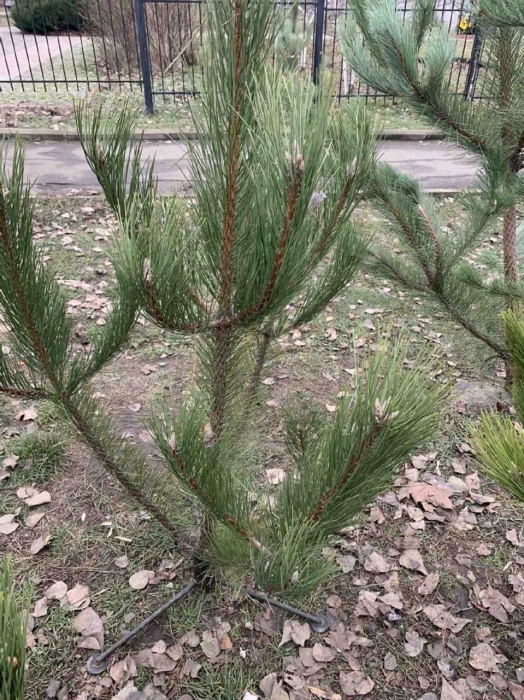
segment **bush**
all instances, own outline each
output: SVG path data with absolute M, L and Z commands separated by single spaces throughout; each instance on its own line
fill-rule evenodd
M 202 21 L 202 12 L 198 3 L 163 4 L 146 5 L 150 61 L 155 75 L 175 70 L 181 65 L 192 66 L 197 65 Z M 86 19 L 90 29 L 96 38 L 97 61 L 102 63 L 107 70 L 125 73 L 139 73 L 139 58 L 134 7 L 134 0 L 100 0 L 95 4 L 86 5 L 87 10 Z
M 85 26 L 85 20 L 78 0 L 16 0 L 11 15 L 15 26 L 22 31 L 40 34 L 56 32 L 64 30 L 79 31 Z

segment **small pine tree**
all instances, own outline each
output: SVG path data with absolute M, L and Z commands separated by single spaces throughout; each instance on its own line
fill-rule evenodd
M 19 601 L 15 593 L 11 563 L 9 557 L 4 557 L 0 570 L 0 700 L 25 700 L 25 653 L 27 614 L 23 615 Z
M 435 300 L 467 330 L 505 360 L 509 356 L 498 318 L 507 299 L 521 296 L 523 289 L 518 280 L 519 250 L 517 243 L 517 203 L 524 193 L 524 180 L 520 174 L 523 165 L 524 129 L 524 74 L 521 69 L 524 59 L 523 25 L 519 22 L 524 6 L 523 0 L 478 0 L 475 17 L 491 57 L 489 66 L 483 66 L 485 99 L 472 102 L 452 93 L 449 75 L 455 52 L 455 40 L 441 23 L 434 20 L 433 0 L 416 0 L 410 19 L 404 22 L 394 0 L 349 0 L 355 23 L 348 22 L 344 35 L 344 51 L 349 64 L 369 86 L 386 94 L 397 96 L 479 159 L 479 193 L 466 198 L 468 217 L 464 227 L 448 226 L 440 219 L 430 201 L 416 182 L 387 165 L 377 166 L 371 191 L 374 201 L 386 216 L 403 246 L 404 256 L 395 256 L 380 248 L 373 250 L 372 262 L 375 268 L 404 285 Z M 487 273 L 480 273 L 468 258 L 492 231 L 494 222 L 503 215 L 503 261 L 485 259 Z
M 516 412 L 515 417 L 493 413 L 483 415 L 478 428 L 473 431 L 472 444 L 482 469 L 492 478 L 516 497 L 520 501 L 524 502 L 524 335 L 524 320 L 521 308 L 507 309 L 502 318 L 513 368 L 513 381 L 511 389 Z
M 292 71 L 296 71 L 302 67 L 302 56 L 304 51 L 308 45 L 312 34 L 312 23 L 305 14 L 301 16 L 300 0 L 295 0 L 287 16 L 281 26 L 277 34 L 275 42 L 275 54 L 278 65 L 286 72 Z
M 23 182 L 21 149 L 16 147 L 12 176 L 5 177 L 0 195 L 0 300 L 13 337 L 11 358 L 3 354 L 0 369 L 0 391 L 13 396 L 50 399 L 61 407 L 100 461 L 152 515 L 173 532 L 182 506 L 199 515 L 198 576 L 210 568 L 253 573 L 260 588 L 293 600 L 308 594 L 331 570 L 321 553 L 328 537 L 345 525 L 388 484 L 394 471 L 435 430 L 445 391 L 427 377 L 426 360 L 410 370 L 403 368 L 405 347 L 378 348 L 349 398 L 341 399 L 334 421 L 305 414 L 286 418 L 286 439 L 291 461 L 285 481 L 271 500 L 261 484 L 256 436 L 261 375 L 274 340 L 309 321 L 346 287 L 359 265 L 368 244 L 350 219 L 374 168 L 375 135 L 361 107 L 332 110 L 329 84 L 316 87 L 271 68 L 268 54 L 275 41 L 274 0 L 212 0 L 208 6 L 208 38 L 215 60 L 203 63 L 202 108 L 194 119 L 199 145 L 190 152 L 193 203 L 158 197 L 151 163 L 141 164 L 141 146 L 128 147 L 136 124 L 133 110 L 76 109 L 78 130 L 86 156 L 120 222 L 112 257 L 118 280 L 118 297 L 89 354 L 77 354 L 62 294 L 32 243 L 32 204 Z M 168 408 L 156 411 L 148 424 L 163 459 L 163 466 L 149 465 L 145 456 L 111 431 L 109 417 L 89 390 L 89 381 L 124 348 L 139 312 L 166 333 L 194 337 L 198 362 L 196 388 L 175 412 Z

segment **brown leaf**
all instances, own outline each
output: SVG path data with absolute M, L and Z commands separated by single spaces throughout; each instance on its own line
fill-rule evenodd
M 439 604 L 427 606 L 423 611 L 427 618 L 438 628 L 444 630 L 449 630 L 455 633 L 459 632 L 472 621 L 466 620 L 455 616 L 448 611 L 444 605 Z
M 4 458 L 2 462 L 2 466 L 7 470 L 8 469 L 12 469 L 17 464 L 19 460 L 19 456 L 12 454 L 11 454 Z
M 16 513 L 12 514 L 7 514 L 0 517 L 0 534 L 8 535 L 14 532 L 19 527 L 19 523 L 15 522 L 14 521 L 17 515 Z
M 30 528 L 34 528 L 47 513 L 41 512 L 36 512 L 28 515 L 24 521 L 26 526 Z
M 283 482 L 285 477 L 285 473 L 283 469 L 279 468 L 275 468 L 271 469 L 266 469 L 266 475 L 267 481 L 271 484 L 275 485 L 279 484 Z
M 200 638 L 198 634 L 197 634 L 195 630 L 191 630 L 186 633 L 179 639 L 181 645 L 186 644 L 192 648 L 196 648 L 200 643 Z
M 332 630 L 326 635 L 325 640 L 327 644 L 333 647 L 340 652 L 349 650 L 350 646 L 356 640 L 356 635 L 352 632 L 345 629 L 344 625 L 341 621 L 335 630 Z
M 96 638 L 102 648 L 104 641 L 104 627 L 100 617 L 91 607 L 87 607 L 77 615 L 76 615 L 73 621 L 73 628 L 83 637 L 91 637 Z
M 183 667 L 181 672 L 183 676 L 189 676 L 192 678 L 196 678 L 202 666 L 194 661 L 190 658 L 188 658 L 185 663 Z
M 391 564 L 384 559 L 378 552 L 372 552 L 364 561 L 364 569 L 369 572 L 378 574 L 381 573 L 388 573 L 391 569 Z
M 400 591 L 398 592 L 392 591 L 385 594 L 386 595 L 379 596 L 378 600 L 385 604 L 394 608 L 398 610 L 402 610 L 404 606 Z
M 51 502 L 51 496 L 48 491 L 44 491 L 40 492 L 36 489 L 30 487 L 23 490 L 27 493 L 27 496 L 20 498 L 24 498 L 24 501 L 27 506 L 32 507 L 40 505 Z M 20 488 L 17 492 L 17 496 L 21 490 Z
M 397 667 L 397 660 L 395 656 L 390 652 L 388 652 L 385 656 L 383 662 L 384 669 L 388 671 L 392 671 L 396 669 Z
M 329 404 L 325 404 L 326 410 L 330 413 L 335 413 L 336 411 L 336 405 Z
M 138 651 L 135 657 L 135 664 L 139 667 L 153 668 L 154 664 L 153 654 L 150 648 L 145 648 Z
M 113 563 L 119 568 L 126 568 L 128 565 L 128 557 L 125 555 L 119 557 L 114 559 Z
M 434 592 L 438 585 L 440 577 L 438 573 L 429 573 L 426 577 L 422 584 L 418 587 L 417 592 L 421 595 L 425 596 L 430 594 Z
M 354 568 L 356 564 L 357 560 L 355 556 L 349 555 L 336 555 L 335 559 L 344 574 L 351 572 Z
M 334 660 L 336 657 L 336 652 L 331 649 L 330 648 L 319 643 L 316 643 L 312 649 L 312 653 L 313 657 L 317 662 L 322 663 L 327 663 Z
M 489 614 L 493 616 L 496 619 L 504 623 L 508 623 L 509 621 L 508 613 L 513 613 L 516 607 L 498 590 L 488 586 L 487 589 L 480 591 L 478 597 L 483 607 L 488 609 Z
M 520 543 L 518 535 L 516 529 L 513 529 L 506 532 L 506 540 L 513 544 L 515 546 L 519 547 L 524 545 L 524 542 Z
M 254 621 L 254 629 L 267 635 L 270 636 L 277 636 L 279 633 L 279 620 L 269 608 L 264 611 L 262 611 L 257 614 Z
M 499 672 L 498 664 L 503 664 L 508 660 L 503 654 L 497 654 L 493 647 L 486 643 L 482 643 L 470 649 L 469 658 L 469 664 L 475 669 L 493 673 Z
M 128 655 L 125 659 L 116 662 L 109 668 L 109 674 L 113 680 L 117 685 L 121 685 L 127 682 L 129 679 L 137 676 L 137 669 L 136 664 L 132 656 Z
M 377 602 L 378 594 L 365 590 L 359 592 L 358 600 L 356 605 L 354 611 L 357 616 L 366 616 L 375 617 L 378 612 L 378 606 Z
M 267 674 L 260 682 L 259 686 L 264 694 L 265 698 L 270 698 L 272 692 L 274 687 L 277 682 L 277 673 L 272 673 Z
M 410 494 L 415 503 L 423 503 L 428 502 L 435 506 L 439 506 L 445 509 L 452 509 L 453 505 L 449 497 L 448 490 L 442 487 L 421 482 L 415 482 L 409 484 L 407 487 Z
M 216 635 L 212 632 L 206 629 L 202 636 L 202 642 L 199 644 L 208 659 L 212 661 L 216 660 L 220 653 L 220 647 Z
M 141 405 L 140 403 L 133 403 L 128 406 L 128 409 L 133 412 L 136 413 L 140 411 L 142 406 Z
M 30 550 L 31 554 L 36 554 L 42 550 L 49 542 L 51 539 L 51 535 L 44 535 L 46 536 L 41 536 L 37 538 L 31 543 Z
M 19 412 L 16 416 L 16 420 L 25 422 L 37 420 L 36 419 L 38 415 L 34 405 L 33 405 Z
M 78 583 L 74 588 L 70 589 L 62 599 L 60 603 L 60 607 L 70 611 L 73 610 L 79 610 L 88 607 L 90 601 L 89 594 L 89 588 L 86 586 Z
M 354 671 L 349 673 L 345 673 L 341 671 L 339 677 L 340 686 L 343 692 L 350 697 L 353 697 L 359 695 L 366 695 L 373 689 L 374 683 L 371 678 L 367 677 L 360 671 Z
M 165 653 L 172 659 L 176 661 L 180 660 L 183 655 L 183 650 L 181 644 L 175 644 L 168 647 L 167 648 Z
M 427 641 L 424 637 L 420 637 L 417 631 L 411 630 L 406 631 L 404 647 L 407 656 L 412 657 L 416 657 L 423 651 L 424 645 Z
M 509 685 L 509 689 L 511 693 L 514 700 L 524 700 L 524 686 L 516 683 L 510 680 Z
M 442 685 L 441 700 L 464 700 L 464 696 L 452 687 L 444 677 L 442 677 Z
M 178 663 L 165 653 L 154 653 L 153 656 L 153 667 L 156 673 L 161 673 L 170 672 L 174 670 L 177 664 Z
M 48 601 L 46 597 L 43 597 L 36 602 L 32 613 L 33 617 L 37 618 L 42 617 L 46 615 L 48 611 Z
M 411 570 L 415 570 L 427 575 L 427 571 L 424 565 L 422 557 L 419 551 L 414 549 L 407 549 L 401 556 L 399 560 L 400 565 Z
M 66 595 L 67 591 L 67 585 L 62 581 L 57 581 L 47 588 L 44 592 L 44 596 L 49 600 L 60 600 Z
M 131 588 L 135 590 L 142 590 L 147 587 L 150 581 L 154 576 L 156 572 L 149 570 L 142 570 L 130 576 L 129 581 L 128 581 Z

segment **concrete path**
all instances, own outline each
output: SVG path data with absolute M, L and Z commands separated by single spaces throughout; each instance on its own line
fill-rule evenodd
M 397 168 L 418 178 L 427 190 L 436 192 L 459 191 L 475 185 L 475 163 L 472 157 L 457 149 L 441 142 L 384 142 L 381 146 L 381 157 Z M 86 163 L 80 144 L 76 142 L 26 142 L 26 176 L 35 183 L 35 191 L 52 194 L 69 193 L 74 189 L 79 193 L 94 193 L 100 191 L 97 181 Z M 145 143 L 144 156 L 155 156 L 155 168 L 159 179 L 160 191 L 166 193 L 188 187 L 189 169 L 186 146 L 178 141 Z
M 58 57 L 62 54 L 67 58 L 74 47 L 80 44 L 80 36 L 64 36 L 24 34 L 12 25 L 9 27 L 0 27 L 0 83 L 18 79 L 24 76 L 28 78 L 33 77 L 38 80 L 42 79 L 42 71 L 50 70 L 51 62 L 53 58 Z M 62 66 L 61 60 L 57 58 L 56 69 L 55 68 L 57 80 L 63 78 L 61 74 Z M 53 79 L 53 70 L 49 78 Z

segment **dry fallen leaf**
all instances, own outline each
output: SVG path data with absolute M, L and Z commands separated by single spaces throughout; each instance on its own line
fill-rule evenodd
M 25 525 L 30 528 L 34 528 L 46 514 L 45 512 L 36 512 L 28 515 L 25 520 Z
M 312 653 L 313 657 L 317 662 L 322 663 L 327 663 L 333 661 L 336 657 L 336 652 L 332 649 L 319 643 L 315 643 L 312 649 Z
M 365 695 L 371 692 L 374 686 L 374 683 L 371 678 L 367 677 L 360 671 L 355 671 L 348 673 L 341 672 L 339 678 L 340 686 L 342 690 L 347 696 L 352 697 L 359 695 Z
M 453 505 L 450 499 L 450 494 L 448 490 L 440 486 L 419 482 L 412 482 L 407 487 L 410 494 L 415 503 L 420 503 L 424 506 L 426 502 L 438 507 L 439 506 L 445 509 L 452 509 Z
M 30 550 L 30 554 L 36 554 L 42 550 L 49 542 L 51 539 L 51 535 L 44 535 L 46 536 L 41 536 L 37 538 L 31 543 Z
M 415 549 L 407 549 L 401 556 L 399 560 L 400 565 L 411 570 L 415 570 L 427 575 L 427 571 L 424 565 L 422 557 L 419 551 Z
M 40 505 L 51 502 L 51 496 L 48 491 L 44 491 L 40 492 L 36 489 L 32 487 L 21 487 L 16 492 L 18 497 L 23 500 L 30 507 Z
M 48 601 L 46 597 L 39 599 L 35 604 L 34 609 L 31 614 L 36 618 L 42 617 L 46 615 L 48 611 Z
M 371 591 L 364 590 L 359 592 L 358 600 L 353 612 L 358 616 L 366 616 L 375 617 L 378 612 L 378 604 L 377 602 L 378 594 L 374 593 Z
M 137 669 L 136 664 L 132 656 L 128 655 L 125 659 L 113 663 L 109 670 L 109 674 L 113 680 L 117 685 L 121 685 L 129 680 L 129 679 L 137 676 Z
M 305 642 L 311 637 L 311 629 L 308 623 L 301 623 L 296 620 L 286 620 L 284 624 L 282 638 L 279 647 L 291 640 L 300 646 L 304 646 Z
M 199 644 L 208 659 L 212 661 L 216 660 L 220 653 L 220 648 L 218 640 L 216 636 L 212 631 L 206 630 L 202 636 L 202 642 Z
M 509 689 L 511 693 L 514 700 L 524 700 L 524 686 L 511 681 L 509 683 Z
M 434 592 L 438 585 L 440 577 L 438 573 L 431 573 L 426 576 L 426 578 L 418 588 L 417 591 L 420 595 L 428 595 Z
M 19 412 L 16 416 L 16 420 L 25 422 L 37 420 L 36 419 L 38 415 L 34 405 L 33 405 Z
M 395 656 L 390 652 L 388 652 L 385 656 L 383 661 L 383 665 L 384 669 L 388 671 L 392 671 L 396 669 L 397 667 L 397 660 Z
M 266 472 L 267 481 L 271 484 L 275 485 L 279 484 L 283 482 L 285 477 L 285 473 L 283 469 L 279 468 L 275 468 L 271 469 L 267 469 Z
M 524 546 L 524 542 L 520 542 L 516 529 L 513 529 L 506 532 L 506 540 L 513 544 L 513 545 L 518 547 L 523 546 Z
M 424 645 L 427 641 L 424 637 L 420 637 L 416 631 L 412 630 L 408 630 L 405 635 L 405 642 L 404 646 L 405 650 L 407 656 L 412 657 L 416 657 L 423 651 Z
M 441 696 L 440 700 L 464 700 L 464 696 L 460 693 L 443 677 L 442 680 L 442 689 Z
M 16 513 L 12 514 L 7 514 L 0 517 L 0 534 L 8 535 L 14 532 L 19 527 L 19 523 L 15 522 L 14 521 L 17 515 Z
M 183 667 L 181 672 L 183 676 L 189 676 L 192 678 L 196 678 L 202 666 L 194 661 L 190 658 L 188 658 L 185 663 Z
M 60 602 L 60 607 L 69 611 L 87 608 L 90 602 L 89 593 L 89 589 L 86 585 L 78 584 L 73 588 L 69 590 Z
M 499 672 L 498 664 L 503 664 L 508 660 L 503 654 L 497 654 L 493 647 L 486 643 L 482 643 L 470 649 L 469 658 L 469 663 L 473 668 L 487 672 L 494 673 Z
M 128 565 L 128 556 L 127 558 L 126 554 L 115 559 L 113 562 L 118 568 L 126 568 Z
M 104 627 L 101 619 L 97 613 L 90 607 L 87 607 L 77 615 L 76 615 L 73 621 L 73 627 L 81 636 L 95 639 L 98 642 L 100 650 L 103 646 L 104 642 Z
M 132 575 L 129 579 L 129 583 L 130 587 L 136 590 L 143 590 L 147 586 L 149 582 L 154 576 L 156 572 L 149 570 L 142 570 Z
M 427 618 L 438 628 L 444 630 L 449 630 L 455 633 L 459 632 L 472 621 L 457 617 L 448 611 L 443 604 L 426 606 L 423 611 Z
M 141 405 L 140 403 L 133 403 L 128 406 L 129 410 L 135 413 L 136 413 L 140 411 L 142 406 Z
M 364 569 L 371 573 L 388 573 L 391 569 L 391 564 L 384 559 L 378 552 L 372 552 L 364 561 Z
M 44 595 L 47 600 L 60 600 L 64 597 L 67 592 L 67 585 L 62 581 L 57 581 L 50 586 L 44 591 Z
M 488 609 L 489 614 L 501 622 L 508 623 L 509 621 L 508 613 L 513 613 L 516 607 L 498 590 L 488 586 L 488 588 L 479 592 L 478 597 L 483 607 Z
M 356 564 L 357 560 L 355 556 L 349 555 L 336 555 L 335 559 L 344 574 L 351 572 L 354 568 Z

